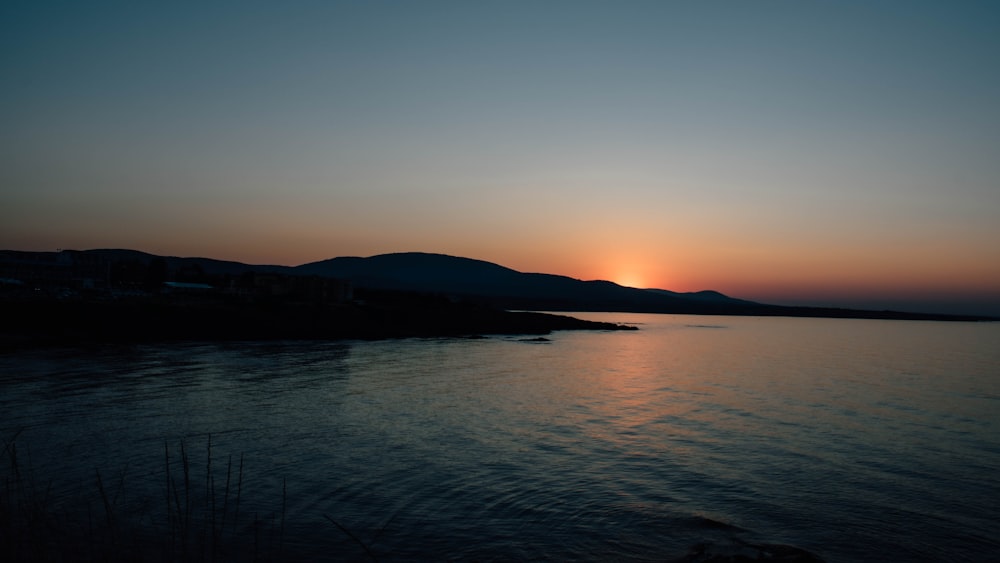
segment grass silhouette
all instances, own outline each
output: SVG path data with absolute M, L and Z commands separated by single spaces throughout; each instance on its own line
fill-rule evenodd
M 243 454 L 236 461 L 230 454 L 221 467 L 215 462 L 210 435 L 204 451 L 204 474 L 200 476 L 187 446 L 182 440 L 174 447 L 164 442 L 162 496 L 157 502 L 149 498 L 130 498 L 128 466 L 109 477 L 96 468 L 92 485 L 84 485 L 79 496 L 56 500 L 52 483 L 40 480 L 32 466 L 30 452 L 19 446 L 20 430 L 3 440 L 2 485 L 0 492 L 0 561 L 162 561 L 167 562 L 284 561 L 297 559 L 294 554 L 287 552 L 285 541 L 287 483 L 283 480 L 280 506 L 263 515 L 245 510 L 245 466 Z M 326 520 L 363 551 L 362 559 L 377 561 L 370 542 L 366 543 L 325 513 Z

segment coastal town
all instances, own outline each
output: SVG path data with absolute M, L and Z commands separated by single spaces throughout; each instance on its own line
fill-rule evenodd
M 129 251 L 88 252 L 69 250 L 54 252 L 30 252 L 5 250 L 0 252 L 0 298 L 7 300 L 57 299 L 62 300 L 104 300 L 169 297 L 181 300 L 196 300 L 200 298 L 234 298 L 246 301 L 276 299 L 320 305 L 349 303 L 353 298 L 352 286 L 348 280 L 312 275 L 293 275 L 249 269 L 238 273 L 208 273 L 195 261 L 179 259 L 173 267 L 166 258 Z

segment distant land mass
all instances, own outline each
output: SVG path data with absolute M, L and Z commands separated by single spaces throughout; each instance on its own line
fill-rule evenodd
M 393 253 L 366 257 L 339 257 L 296 266 L 256 265 L 198 257 L 189 258 L 162 256 L 127 249 L 100 249 L 83 251 L 69 251 L 80 258 L 108 262 L 149 264 L 156 260 L 162 261 L 170 272 L 198 271 L 207 279 L 213 276 L 239 276 L 251 273 L 293 276 L 314 276 L 345 280 L 357 291 L 387 291 L 446 296 L 466 302 L 507 310 L 570 312 L 575 311 L 723 315 L 814 317 L 960 321 L 996 321 L 996 317 L 981 315 L 960 315 L 904 311 L 851 309 L 847 308 L 775 305 L 734 298 L 712 290 L 682 293 L 661 289 L 644 289 L 625 287 L 609 281 L 585 281 L 565 276 L 540 273 L 524 273 L 486 261 L 434 253 L 414 252 Z M 19 254 L 51 254 L 54 261 L 58 253 L 23 253 L 16 251 L 0 251 L 0 261 L 16 260 Z
M 482 337 L 486 335 L 534 335 L 528 341 L 546 341 L 542 336 L 556 330 L 636 330 L 636 326 L 578 319 L 571 316 L 531 311 L 512 311 L 435 292 L 353 287 L 349 280 L 305 273 L 284 266 L 257 266 L 208 259 L 165 257 L 127 250 L 46 253 L 0 251 L 0 309 L 5 315 L 0 331 L 0 351 L 49 346 L 177 341 L 338 340 L 422 337 Z
M 914 320 L 989 321 L 998 318 L 982 315 L 955 315 L 919 312 L 822 307 L 773 305 L 735 298 L 712 290 L 684 293 L 660 289 L 645 289 L 625 287 L 609 281 L 585 281 L 565 276 L 539 273 L 524 273 L 485 261 L 433 253 L 407 252 L 377 255 L 370 257 L 341 257 L 305 264 L 293 269 L 298 272 L 349 279 L 357 287 L 445 293 L 508 309 L 551 311 L 629 312 L 679 314 L 889 319 Z

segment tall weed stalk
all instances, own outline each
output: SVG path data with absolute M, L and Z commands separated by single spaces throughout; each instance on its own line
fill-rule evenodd
M 258 510 L 247 511 L 244 505 L 245 460 L 242 453 L 237 464 L 230 454 L 224 465 L 216 463 L 213 440 L 208 436 L 203 464 L 194 463 L 183 440 L 173 446 L 167 441 L 163 446 L 163 472 L 162 513 L 156 510 L 156 500 L 150 507 L 138 506 L 151 500 L 129 494 L 128 464 L 109 480 L 108 474 L 95 467 L 92 482 L 80 484 L 79 493 L 53 501 L 52 482 L 43 483 L 34 477 L 29 456 L 18 445 L 19 431 L 4 440 L 0 466 L 0 561 L 141 561 L 151 562 L 282 561 L 286 555 L 287 480 L 282 479 L 281 508 L 262 516 Z M 363 542 L 329 516 L 323 515 L 343 533 L 362 546 L 370 560 L 376 559 L 369 543 Z M 197 474 L 202 467 L 205 475 Z

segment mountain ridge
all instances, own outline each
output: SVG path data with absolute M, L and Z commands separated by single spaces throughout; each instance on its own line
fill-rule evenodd
M 719 306 L 760 306 L 750 301 L 734 299 L 712 290 L 688 294 L 662 290 L 651 290 L 627 287 L 607 280 L 582 280 L 562 275 L 520 271 L 483 260 L 422 252 L 402 252 L 376 255 L 366 258 L 336 258 L 304 264 L 295 268 L 298 273 L 347 278 L 360 287 L 389 290 L 437 292 L 475 299 L 506 308 L 545 310 L 604 310 L 668 312 L 720 312 Z
M 631 288 L 606 280 L 584 280 L 556 274 L 522 272 L 484 260 L 427 252 L 401 252 L 380 254 L 367 257 L 343 256 L 292 266 L 262 264 L 258 265 L 200 257 L 162 256 L 130 249 L 94 249 L 47 252 L 0 251 L 0 259 L 11 261 L 13 255 L 48 255 L 53 261 L 61 254 L 101 256 L 105 260 L 164 261 L 169 270 L 196 269 L 207 275 L 236 276 L 251 272 L 301 276 L 316 276 L 346 279 L 356 288 L 380 291 L 397 291 L 445 295 L 458 299 L 510 310 L 559 311 L 595 311 L 683 314 L 820 317 L 972 321 L 994 321 L 1000 319 L 983 315 L 964 315 L 825 307 L 773 305 L 735 298 L 710 289 L 687 293 L 655 288 Z

